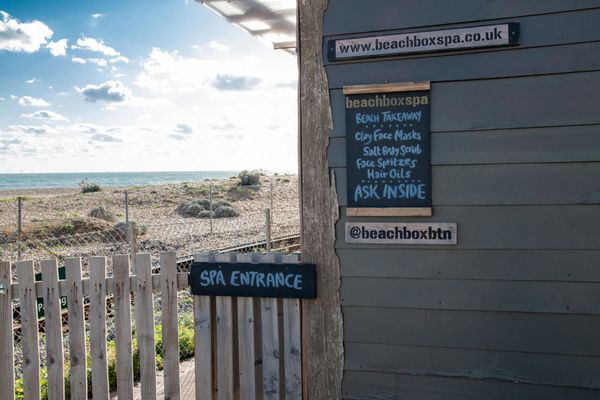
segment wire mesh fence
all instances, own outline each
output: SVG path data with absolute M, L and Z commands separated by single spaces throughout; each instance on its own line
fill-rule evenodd
M 20 260 L 33 260 L 39 272 L 39 260 L 57 258 L 60 262 L 69 257 L 82 257 L 84 277 L 88 275 L 88 258 L 92 256 L 107 256 L 107 273 L 112 274 L 111 255 L 150 252 L 157 261 L 160 251 L 178 251 L 178 271 L 186 271 L 193 260 L 193 254 L 205 251 L 266 251 L 291 252 L 299 249 L 299 204 L 297 180 L 295 176 L 262 176 L 258 185 L 242 185 L 237 177 L 228 180 L 122 188 L 103 188 L 98 192 L 82 193 L 78 190 L 28 197 L 0 196 L 0 260 L 14 263 Z M 14 304 L 15 352 L 19 376 L 21 359 L 20 314 L 17 300 Z M 191 297 L 185 289 L 179 293 L 180 315 L 184 317 L 191 312 Z M 44 317 L 40 315 L 40 332 L 44 332 Z M 108 325 L 108 340 L 114 330 Z M 155 305 L 155 312 L 160 312 L 160 303 Z M 64 331 L 65 339 L 68 342 L 68 332 Z M 158 273 L 159 264 L 152 267 Z M 17 274 L 13 268 L 13 281 Z

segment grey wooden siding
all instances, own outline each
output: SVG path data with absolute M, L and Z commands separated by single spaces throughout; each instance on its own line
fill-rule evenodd
M 345 399 L 600 399 L 600 153 L 600 1 L 434 0 L 330 0 L 325 16 L 324 43 L 333 38 L 488 24 L 506 21 L 521 22 L 521 45 L 514 48 L 486 49 L 391 58 L 326 63 L 334 123 L 327 152 L 330 167 L 335 176 L 341 217 L 336 226 L 336 247 L 340 260 L 342 278 L 341 293 L 344 321 L 345 368 L 343 386 Z M 432 140 L 433 218 L 347 218 L 344 96 L 341 89 L 346 85 L 428 80 L 432 82 Z M 458 245 L 452 248 L 437 246 L 382 246 L 347 244 L 344 240 L 344 222 L 380 220 L 458 222 Z

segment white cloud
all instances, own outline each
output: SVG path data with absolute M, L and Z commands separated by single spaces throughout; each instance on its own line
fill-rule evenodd
M 72 63 L 73 62 L 81 64 L 87 64 L 87 61 L 85 59 L 77 57 L 73 57 L 72 59 Z
M 6 99 L 4 97 L 0 97 L 0 101 L 5 101 Z
M 124 86 L 122 82 L 110 80 L 97 85 L 89 84 L 82 88 L 75 88 L 78 92 L 83 94 L 85 101 L 94 103 L 100 101 L 110 103 L 119 103 L 124 102 L 132 97 L 129 89 Z
M 20 52 L 31 53 L 36 52 L 53 36 L 53 31 L 46 25 L 43 22 L 35 20 L 27 23 L 23 23 L 16 19 L 4 11 L 0 11 L 0 51 Z
M 107 60 L 100 58 L 87 58 L 86 61 L 92 64 L 93 64 L 97 65 L 101 67 L 105 67 L 107 64 L 108 63 Z
M 105 16 L 105 14 L 101 13 L 95 13 L 90 16 L 94 19 L 98 19 L 101 18 Z
M 69 121 L 69 119 L 59 114 L 49 110 L 43 110 L 28 114 L 22 114 L 21 117 L 33 119 L 52 121 L 58 122 L 61 121 Z
M 40 80 L 36 78 L 32 78 L 32 79 L 24 81 L 28 84 L 33 84 L 40 81 Z
M 111 57 L 116 57 L 121 54 L 113 48 L 108 46 L 104 44 L 103 40 L 99 39 L 85 37 L 77 39 L 77 45 L 71 47 L 74 49 L 80 49 L 92 51 L 101 53 L 106 56 Z
M 122 140 L 117 138 L 114 136 L 107 134 L 94 134 L 90 139 L 91 141 L 102 142 L 121 142 Z
M 57 41 L 56 42 L 52 41 L 47 44 L 46 46 L 50 51 L 50 53 L 54 56 L 65 56 L 67 47 L 68 39 L 61 39 Z
M 222 52 L 226 52 L 230 50 L 230 48 L 226 45 L 216 40 L 212 40 L 208 45 L 209 48 L 216 51 Z
M 12 125 L 8 128 L 14 133 L 23 133 L 33 135 L 42 135 L 50 133 L 55 133 L 56 131 L 55 129 L 47 125 Z
M 112 64 L 120 62 L 127 63 L 131 62 L 130 61 L 127 57 L 123 56 L 117 56 L 119 57 L 112 58 L 108 61 Z
M 41 107 L 45 107 L 50 106 L 50 104 L 44 100 L 40 98 L 34 98 L 30 96 L 22 96 L 18 101 L 19 105 L 24 106 Z
M 180 123 L 176 125 L 175 132 L 179 134 L 189 134 L 193 133 L 193 129 L 190 125 L 182 123 Z

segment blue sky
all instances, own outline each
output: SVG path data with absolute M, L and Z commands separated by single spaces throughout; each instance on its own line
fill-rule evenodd
M 296 58 L 287 53 L 278 51 L 228 23 L 206 8 L 194 2 L 185 0 L 67 1 L 12 0 L 0 2 L 0 172 L 142 171 L 157 170 L 210 170 L 259 168 L 281 171 L 295 171 L 297 163 Z

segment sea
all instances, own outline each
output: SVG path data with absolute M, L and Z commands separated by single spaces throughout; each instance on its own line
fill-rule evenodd
M 240 171 L 170 171 L 166 172 L 100 172 L 78 173 L 22 173 L 0 174 L 0 190 L 51 188 L 77 188 L 82 181 L 86 180 L 90 183 L 95 183 L 103 187 L 123 187 L 190 182 L 200 182 L 209 179 L 225 179 L 237 175 Z

